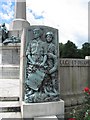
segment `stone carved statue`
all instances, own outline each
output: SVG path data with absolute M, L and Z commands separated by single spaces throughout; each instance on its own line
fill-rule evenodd
M 2 31 L 2 43 L 7 37 L 8 39 L 8 31 L 5 25 L 5 23 L 3 23 L 0 27 L 0 28 Z
M 12 36 L 10 37 L 9 37 L 3 41 L 4 46 L 5 45 L 9 43 L 20 43 L 21 41 L 20 37 Z
M 0 28 L 2 32 L 2 43 L 5 45 L 9 43 L 20 43 L 21 41 L 19 37 L 13 36 L 9 37 L 8 32 L 9 34 L 9 32 L 6 27 L 4 22 L 0 27 Z
M 54 74 L 57 69 L 57 63 L 56 50 L 55 46 L 52 42 L 53 36 L 52 39 L 47 36 L 49 35 L 47 34 L 52 32 L 48 32 L 45 37 L 46 37 L 46 41 L 43 41 L 42 36 L 43 34 L 42 29 L 38 28 L 35 28 L 33 31 L 34 37 L 28 45 L 27 48 L 26 52 L 27 62 L 26 72 L 25 89 L 25 94 L 24 98 L 25 102 L 29 103 L 32 102 L 44 102 L 56 100 L 60 97 L 57 96 L 59 95 L 55 87 L 55 74 Z M 50 43 L 49 41 L 50 38 L 51 40 L 50 41 Z M 51 33 L 50 35 L 50 36 L 51 37 Z M 48 61 L 50 60 L 51 62 Z

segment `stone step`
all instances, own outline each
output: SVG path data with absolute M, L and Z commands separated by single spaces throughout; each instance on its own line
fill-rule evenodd
M 22 118 L 21 117 L 21 113 L 19 112 L 6 112 L 8 113 L 4 112 L 2 113 L 0 113 L 0 120 L 5 120 L 1 118 Z M 8 119 L 8 120 L 9 120 L 10 119 Z
M 3 101 L 1 102 L 6 101 L 19 101 L 19 97 L 0 97 L 0 101 Z
M 5 102 L 0 102 L 0 112 L 20 112 L 21 110 L 20 109 L 20 105 L 19 101 L 11 101 L 7 102 L 9 101 L 3 101 Z
M 34 117 L 34 120 L 58 120 L 57 116 L 55 116 L 53 115 L 53 116 L 41 116 L 41 117 Z M 61 120 L 64 120 L 64 119 L 61 119 Z M 60 120 L 60 119 L 59 119 Z
M 0 108 L 7 107 L 19 107 L 20 105 L 19 101 L 2 101 L 4 102 L 0 102 Z
M 20 83 L 19 79 L 0 79 L 0 98 L 1 100 L 9 98 L 13 99 L 13 98 L 17 99 L 15 98 L 19 98 L 20 94 Z

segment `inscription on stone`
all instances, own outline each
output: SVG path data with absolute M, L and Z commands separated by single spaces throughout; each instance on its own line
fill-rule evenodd
M 79 59 L 60 59 L 60 66 L 75 66 L 73 67 L 78 66 L 90 66 L 90 61 L 89 60 Z

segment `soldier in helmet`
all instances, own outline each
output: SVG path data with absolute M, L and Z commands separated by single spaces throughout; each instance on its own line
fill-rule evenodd
M 45 36 L 47 44 L 48 44 L 47 51 L 47 53 L 49 61 L 48 60 L 49 64 L 48 62 L 49 66 L 48 64 L 50 71 L 49 69 L 51 75 L 55 70 L 56 72 L 57 66 L 57 60 L 56 62 L 57 56 L 57 52 L 55 44 L 53 43 L 54 37 L 54 36 L 53 32 L 47 32 Z
M 56 91 L 57 87 L 57 84 L 56 86 L 57 80 L 57 71 L 56 73 L 57 69 L 57 64 L 58 66 L 57 57 L 57 51 L 56 47 L 54 43 L 54 36 L 53 32 L 49 31 L 50 32 L 47 32 L 45 36 L 47 44 L 47 62 L 48 70 L 52 80 L 50 81 L 52 81 L 51 85 L 52 87 L 51 88 L 47 87 L 45 90 L 46 93 L 52 95 L 57 95 L 57 89 Z

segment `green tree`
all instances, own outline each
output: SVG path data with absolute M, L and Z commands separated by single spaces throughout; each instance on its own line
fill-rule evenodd
M 74 43 L 69 40 L 68 40 L 66 44 L 64 44 L 62 55 L 63 58 L 77 58 L 78 50 L 77 52 L 77 47 Z
M 90 43 L 86 42 L 83 44 L 82 43 L 82 48 L 81 49 L 83 54 L 83 58 L 85 58 L 85 56 L 90 56 Z
M 82 49 L 77 49 L 77 54 L 76 58 L 83 59 L 83 54 Z
M 59 57 L 62 58 L 63 56 L 64 44 L 63 43 L 59 43 Z

